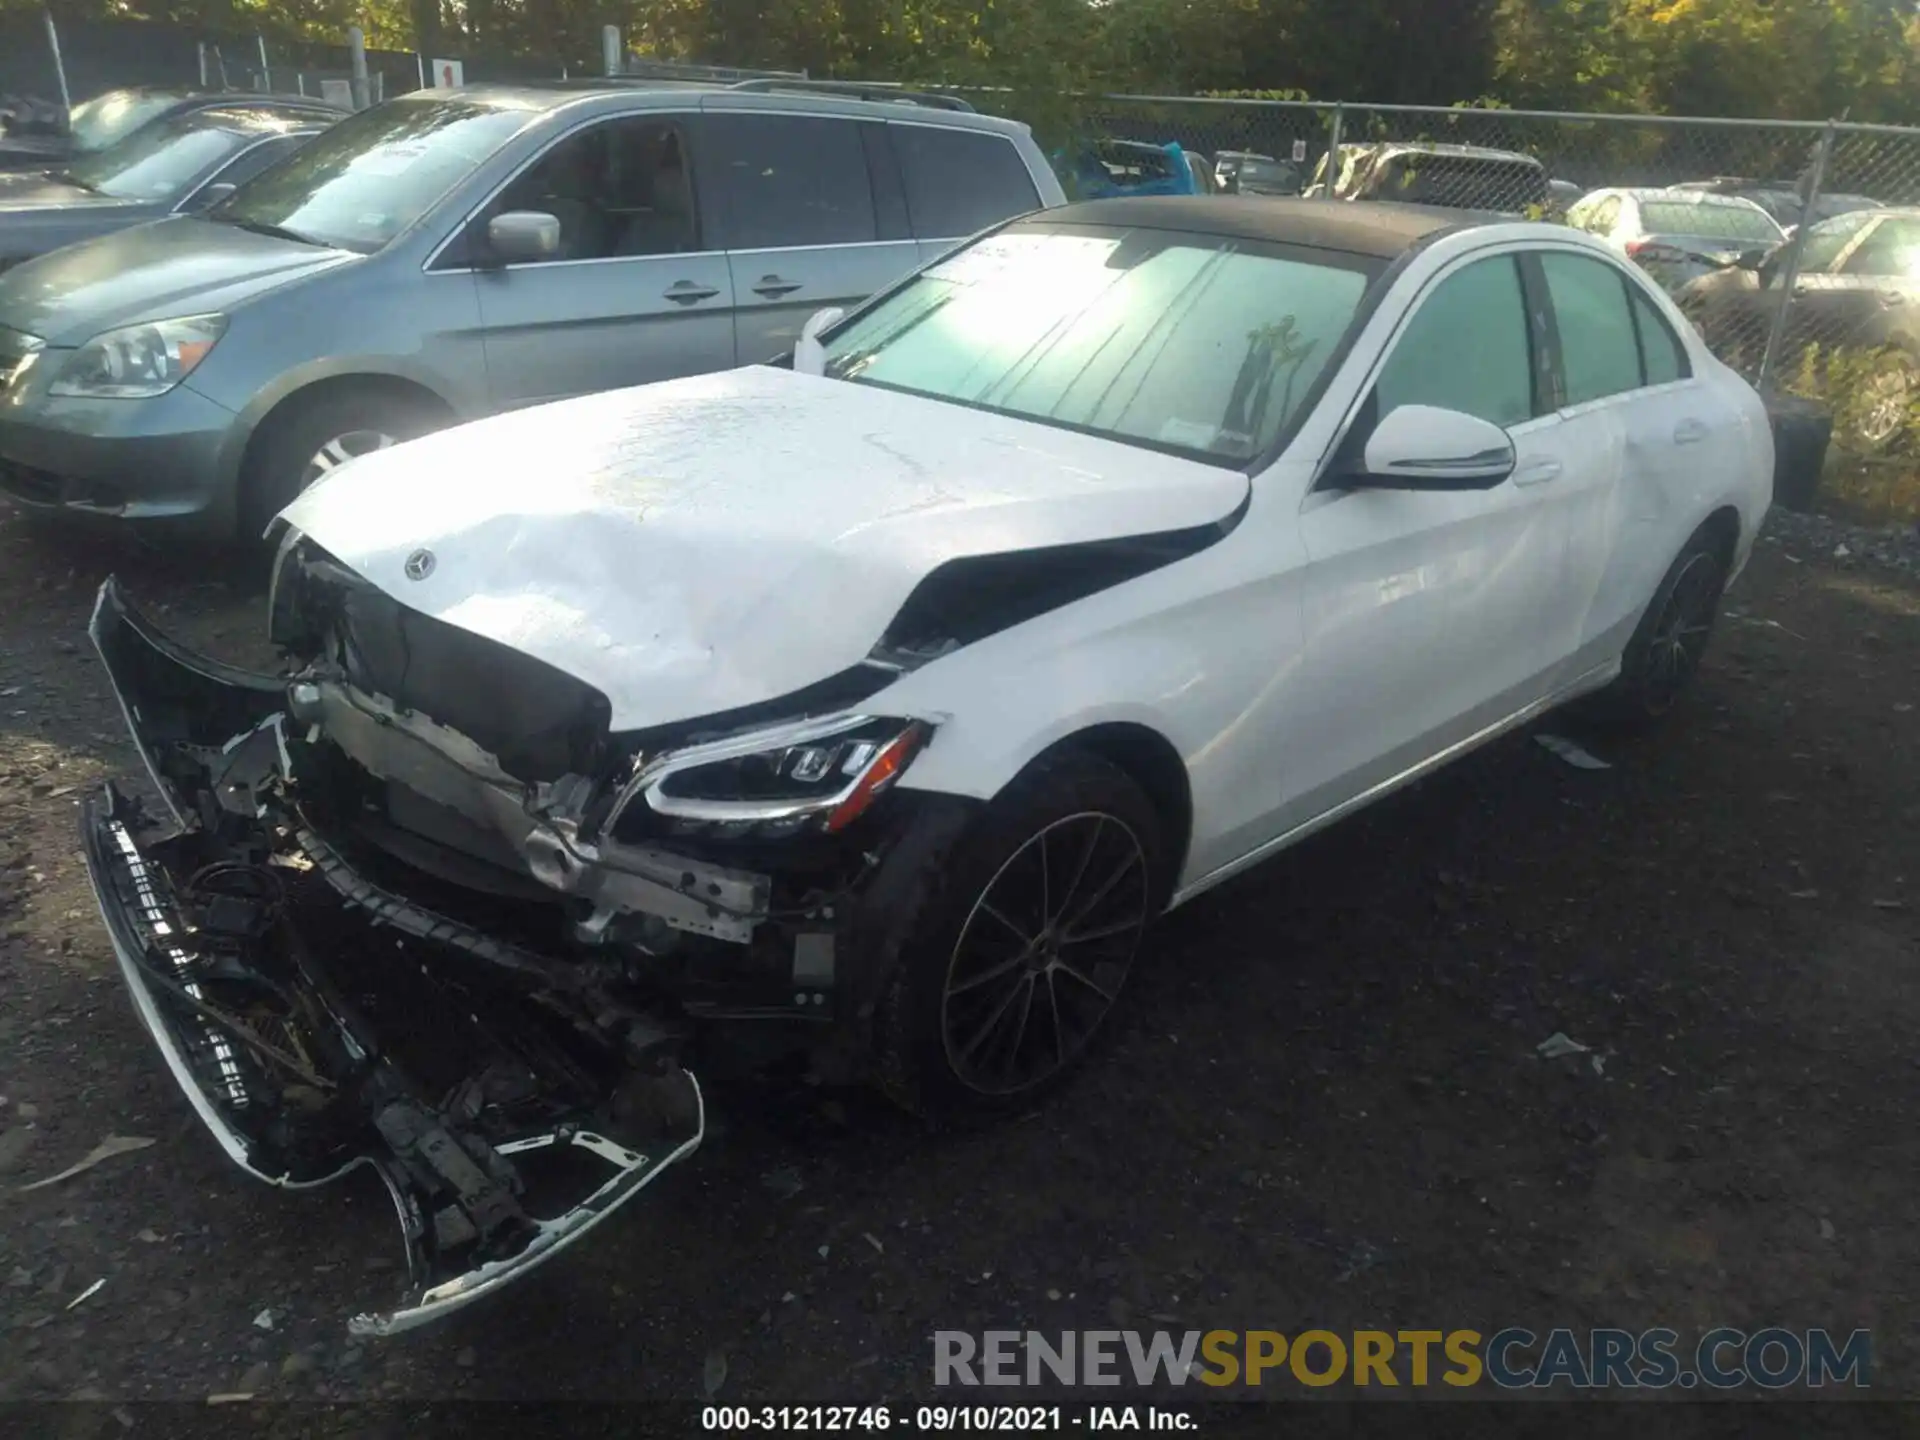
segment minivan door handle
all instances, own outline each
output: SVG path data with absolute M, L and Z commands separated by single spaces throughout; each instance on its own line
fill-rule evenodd
M 1696 418 L 1688 418 L 1682 420 L 1677 424 L 1673 434 L 1674 442 L 1680 446 L 1699 442 L 1707 438 L 1710 430 L 1706 423 Z
M 763 277 L 760 282 L 752 287 L 754 293 L 769 299 L 782 297 L 801 288 L 800 282 L 787 281 L 775 274 L 770 274 Z
M 676 303 L 686 305 L 712 298 L 720 294 L 717 288 L 697 284 L 690 281 L 680 281 L 664 292 L 664 298 Z
M 1520 465 L 1511 477 L 1515 486 L 1526 486 L 1548 482 L 1560 476 L 1564 470 L 1561 460 L 1550 458 L 1541 458 Z

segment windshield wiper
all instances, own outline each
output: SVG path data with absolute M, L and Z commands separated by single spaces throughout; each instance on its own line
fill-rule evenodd
M 67 184 L 95 194 L 105 194 L 99 186 L 80 177 L 69 169 L 62 169 L 45 172 L 53 179 L 60 183 Z
M 330 248 L 322 241 L 297 231 L 270 222 L 235 219 L 215 215 L 203 217 L 254 233 L 287 240 L 319 248 Z

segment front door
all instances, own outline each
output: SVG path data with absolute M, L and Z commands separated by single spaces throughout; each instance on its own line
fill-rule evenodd
M 1430 405 L 1471 414 L 1507 429 L 1518 458 L 1512 477 L 1493 489 L 1460 491 L 1342 489 L 1324 479 L 1305 500 L 1300 522 L 1307 555 L 1303 656 L 1282 744 L 1294 777 L 1288 820 L 1296 824 L 1392 778 L 1542 694 L 1553 660 L 1546 639 L 1571 603 L 1558 583 L 1565 545 L 1564 513 L 1553 497 L 1573 461 L 1559 417 L 1548 408 L 1537 316 L 1530 311 L 1515 255 L 1472 260 L 1433 283 L 1397 336 L 1341 448 L 1360 450 L 1377 421 L 1402 404 Z
M 731 276 L 724 253 L 708 247 L 688 168 L 689 150 L 697 147 L 697 116 L 646 115 L 597 122 L 560 138 L 485 207 L 448 261 L 474 265 L 491 397 L 497 410 L 727 368 L 734 364 Z M 510 210 L 553 214 L 560 222 L 560 251 L 548 260 L 504 266 L 487 264 L 486 221 Z
M 851 307 L 915 269 L 919 261 L 881 124 L 828 116 L 785 114 L 749 108 L 710 110 L 703 118 L 703 140 L 696 162 L 701 192 L 728 258 L 735 303 L 735 345 L 741 364 L 754 364 L 790 354 L 809 315 L 825 307 Z M 737 105 L 768 104 L 765 98 L 738 97 Z

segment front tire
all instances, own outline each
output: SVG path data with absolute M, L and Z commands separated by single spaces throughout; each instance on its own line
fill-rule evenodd
M 1879 355 L 1845 407 L 1845 432 L 1852 448 L 1861 454 L 1878 455 L 1897 449 L 1906 437 L 1916 406 L 1920 404 L 1920 364 L 1901 349 L 1889 348 Z
M 340 463 L 425 434 L 443 424 L 445 419 L 415 400 L 355 387 L 318 395 L 284 416 L 275 416 L 244 478 L 241 505 L 242 539 L 258 539 L 276 514 Z
M 1126 772 L 1092 755 L 1066 750 L 1038 761 L 974 818 L 941 853 L 921 859 L 923 873 L 900 891 L 909 898 L 889 929 L 899 938 L 876 1016 L 876 1076 L 883 1091 L 911 1111 L 941 1117 L 1001 1113 L 1030 1104 L 1076 1069 L 1103 1030 L 1134 963 L 1142 936 L 1165 902 L 1166 878 L 1164 828 L 1151 802 Z

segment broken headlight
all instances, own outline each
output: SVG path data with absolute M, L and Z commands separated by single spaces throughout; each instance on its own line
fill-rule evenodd
M 895 782 L 932 734 L 926 722 L 901 718 L 843 717 L 779 727 L 673 752 L 641 767 L 611 819 L 617 831 L 620 813 L 637 793 L 650 813 L 668 820 L 676 833 L 741 838 L 776 839 L 811 831 L 832 833 L 846 828 Z

